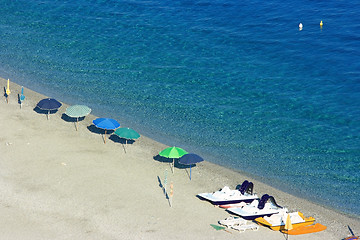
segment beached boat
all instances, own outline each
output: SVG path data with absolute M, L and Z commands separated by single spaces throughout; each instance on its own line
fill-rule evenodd
M 326 229 L 327 227 L 319 223 L 315 223 L 317 224 L 303 226 L 296 228 L 291 229 L 293 230 L 281 230 L 281 232 L 290 235 L 297 235 L 313 233 L 322 231 Z
M 287 217 L 287 213 L 282 211 L 277 214 L 274 214 L 268 217 L 269 216 L 260 217 L 255 219 L 256 222 L 261 225 L 266 226 L 272 229 L 273 230 L 277 231 L 285 229 L 285 224 Z M 292 212 L 294 213 L 289 213 L 290 217 L 290 220 L 293 227 L 294 228 L 313 224 L 315 220 L 315 218 L 311 217 L 304 217 L 304 215 L 300 212 Z
M 218 191 L 211 193 L 201 193 L 197 195 L 200 199 L 209 201 L 210 202 L 215 205 L 219 205 L 232 204 L 243 202 L 251 202 L 255 199 L 259 199 L 257 195 L 253 193 L 253 183 L 246 180 L 245 180 L 240 187 L 233 190 L 226 186 Z
M 225 208 L 223 209 L 231 208 L 242 207 L 246 205 L 246 202 L 239 202 L 241 203 L 229 204 L 219 205 L 220 208 Z
M 254 200 L 250 203 L 242 207 L 232 208 L 228 208 L 227 211 L 236 215 L 238 215 L 247 220 L 253 220 L 259 217 L 270 216 L 274 214 L 281 212 L 285 213 L 289 210 L 278 205 L 273 197 L 268 195 L 269 194 L 266 194 L 261 197 L 260 201 L 258 200 Z

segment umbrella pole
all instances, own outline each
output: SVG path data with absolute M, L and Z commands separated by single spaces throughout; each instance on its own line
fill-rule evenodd
M 47 113 L 47 120 L 49 120 L 49 110 Z
M 173 175 L 174 173 L 174 164 L 175 162 L 173 157 L 173 159 Z
M 78 118 L 75 119 L 77 119 L 76 126 L 76 131 L 78 131 Z
M 104 142 L 106 145 L 106 129 L 105 129 Z
M 190 166 L 190 181 L 191 179 L 191 164 Z

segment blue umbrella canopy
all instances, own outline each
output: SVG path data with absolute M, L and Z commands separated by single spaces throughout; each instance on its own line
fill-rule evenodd
M 193 153 L 189 153 L 184 155 L 179 159 L 179 163 L 186 165 L 191 165 L 199 162 L 204 161 L 204 159 L 198 155 Z
M 37 106 L 39 109 L 48 111 L 47 113 L 47 117 L 49 120 L 49 114 L 51 110 L 56 110 L 62 106 L 62 104 L 55 99 L 51 98 L 45 98 L 47 99 L 42 99 L 37 105 Z
M 193 153 L 189 153 L 184 155 L 179 159 L 179 163 L 186 165 L 190 165 L 190 181 L 191 179 L 191 165 L 196 163 L 204 161 L 204 159 L 198 155 Z
M 101 129 L 108 130 L 113 130 L 119 127 L 120 127 L 120 125 L 116 120 L 108 118 L 98 118 L 94 120 L 93 119 L 93 124 L 97 127 Z
M 42 100 L 37 104 L 37 107 L 41 109 L 41 110 L 45 110 L 49 111 L 51 110 L 55 110 L 61 107 L 63 105 L 55 99 L 51 98 L 47 98 Z
M 93 124 L 97 127 L 105 130 L 105 136 L 104 141 L 106 144 L 106 131 L 109 130 L 113 130 L 119 127 L 120 127 L 120 125 L 116 120 L 108 118 L 98 118 L 94 120 L 93 119 Z

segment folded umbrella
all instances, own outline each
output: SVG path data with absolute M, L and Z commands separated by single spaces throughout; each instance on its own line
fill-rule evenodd
M 21 89 L 21 94 L 19 98 L 20 102 L 20 108 L 22 108 L 22 104 L 25 99 L 24 90 L 23 86 Z
M 8 78 L 7 82 L 6 95 L 7 104 L 9 102 L 8 98 L 11 93 L 10 86 L 10 81 Z

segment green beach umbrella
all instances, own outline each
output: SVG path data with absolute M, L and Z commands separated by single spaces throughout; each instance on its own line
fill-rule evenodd
M 114 132 L 118 137 L 123 138 L 126 140 L 126 146 L 127 144 L 127 140 L 131 140 L 138 139 L 140 136 L 141 135 L 134 130 L 130 128 L 119 128 Z
M 65 114 L 72 118 L 76 118 L 78 125 L 78 120 L 80 117 L 84 117 L 90 114 L 91 110 L 90 108 L 84 105 L 74 105 L 67 108 Z M 77 124 L 76 126 L 76 130 L 78 130 Z
M 173 160 L 173 174 L 174 172 L 174 160 L 175 158 L 179 158 L 186 154 L 189 154 L 184 149 L 177 147 L 173 146 L 175 147 L 169 147 L 165 149 L 160 152 L 159 153 L 160 156 L 168 158 L 172 158 Z

